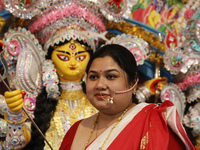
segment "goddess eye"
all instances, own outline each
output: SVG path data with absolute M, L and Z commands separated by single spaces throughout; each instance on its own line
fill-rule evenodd
M 59 56 L 57 57 L 63 61 L 69 61 L 69 57 L 68 57 L 65 55 L 58 55 L 60 54 L 56 55 Z
M 76 57 L 76 61 L 83 61 L 85 59 L 86 55 L 83 55 Z

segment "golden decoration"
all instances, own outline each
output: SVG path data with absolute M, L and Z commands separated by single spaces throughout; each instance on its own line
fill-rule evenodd
M 27 115 L 25 113 L 22 119 L 18 121 L 14 121 L 10 120 L 7 118 L 7 113 L 9 112 L 6 112 L 4 116 L 4 118 L 8 123 L 13 124 L 19 124 L 24 123 L 27 119 Z M 18 117 L 17 116 L 17 118 L 18 118 Z
M 5 18 L 4 20 L 1 16 L 0 19 L 0 31 L 5 23 Z
M 199 134 L 196 141 L 197 143 L 197 150 L 200 150 L 200 136 Z
M 122 32 L 128 34 L 136 35 L 140 38 L 144 39 L 147 42 L 152 46 L 153 46 L 158 49 L 164 52 L 166 51 L 166 47 L 164 43 L 161 43 L 159 37 L 158 37 L 152 33 L 145 30 L 140 26 L 137 26 L 130 23 L 126 21 L 117 23 L 116 22 L 108 21 L 107 27 L 105 28 L 110 29 L 117 29 Z M 164 67 L 163 58 L 162 56 L 158 54 L 154 51 L 152 51 L 150 56 L 149 59 L 150 60 L 155 63 L 156 58 L 157 58 L 157 62 L 159 66 L 165 69 Z M 109 33 L 105 36 L 109 39 L 116 36 L 116 35 L 112 33 Z
M 59 102 L 56 107 L 56 111 L 54 114 L 53 119 L 52 117 L 50 126 L 45 135 L 46 138 L 49 142 L 54 150 L 58 150 L 61 144 L 66 132 L 64 126 L 65 125 L 62 122 L 64 118 L 65 122 L 69 121 L 69 125 L 71 126 L 80 119 L 78 117 L 82 115 L 83 112 L 83 118 L 85 118 L 89 117 L 94 114 L 96 114 L 97 110 L 93 107 L 87 99 L 85 94 L 84 94 L 82 90 L 77 90 L 75 91 L 63 91 L 60 98 Z M 68 102 L 70 101 L 73 103 L 77 103 L 77 105 L 74 109 L 69 106 L 67 102 Z M 45 150 L 50 150 L 50 149 L 46 143 L 45 146 Z M 61 116 L 61 113 L 65 114 L 64 115 L 64 117 Z
M 82 90 L 81 88 L 81 90 L 67 91 L 62 91 L 61 98 L 60 96 L 61 99 L 72 100 L 72 101 L 75 100 L 82 99 L 80 98 L 85 97 L 85 95 Z
M 129 34 L 136 35 L 140 38 L 144 39 L 146 41 L 152 46 L 153 46 L 158 49 L 164 52 L 166 51 L 166 49 L 165 44 L 160 42 L 159 37 L 158 37 L 152 33 L 145 30 L 140 26 L 137 26 L 130 23 L 126 21 L 122 22 L 116 22 L 108 21 L 108 23 L 106 27 L 108 29 L 118 29 L 118 30 L 123 32 L 124 33 Z
M 148 59 L 153 62 L 155 63 L 157 60 L 158 65 L 163 68 L 165 69 L 163 59 L 163 57 L 155 52 L 156 51 L 152 51 L 150 57 Z
M 125 114 L 128 110 L 128 108 L 126 108 L 122 114 L 120 116 L 117 121 L 111 129 L 108 135 L 105 140 L 101 146 L 101 148 L 100 146 L 98 150 L 102 150 L 105 144 L 109 138 L 111 134 L 114 129 L 122 119 Z M 98 113 L 95 118 L 92 129 L 90 133 L 90 135 L 87 141 L 83 150 L 85 150 L 85 149 L 89 143 L 89 142 L 94 131 L 94 129 L 97 123 L 98 119 L 99 113 Z
M 65 100 L 60 100 L 60 103 L 63 108 L 64 114 L 67 114 L 64 116 L 65 120 L 69 120 L 70 123 L 68 124 L 72 125 L 77 121 L 79 120 L 77 118 L 81 115 L 82 111 L 84 116 L 86 115 L 84 113 L 86 112 L 83 111 L 84 109 L 86 97 L 84 97 L 80 100 L 79 101 L 74 111 L 69 105 L 68 105 Z M 67 117 L 68 115 L 69 119 Z
M 148 144 L 149 138 L 148 131 L 145 136 L 141 139 L 140 148 L 142 150 L 146 148 L 144 147 Z

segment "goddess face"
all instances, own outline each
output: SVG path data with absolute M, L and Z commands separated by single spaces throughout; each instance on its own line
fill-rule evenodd
M 65 82 L 67 81 L 80 82 L 82 78 L 85 73 L 85 70 L 87 66 L 88 62 L 90 58 L 90 54 L 86 51 L 85 46 L 84 46 L 77 42 L 72 40 L 66 44 L 63 45 L 55 48 L 52 54 L 51 58 L 55 65 L 56 70 L 61 81 Z

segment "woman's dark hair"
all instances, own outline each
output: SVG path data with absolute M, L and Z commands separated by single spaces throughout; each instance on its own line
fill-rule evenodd
M 102 58 L 106 56 L 110 56 L 119 66 L 123 71 L 125 71 L 128 77 L 128 83 L 130 84 L 134 84 L 136 80 L 135 80 L 137 77 L 137 65 L 135 59 L 133 55 L 128 49 L 123 46 L 116 44 L 109 44 L 100 48 L 96 51 L 95 52 L 90 59 L 86 69 L 86 73 L 88 74 L 88 72 L 93 61 L 97 58 Z M 138 101 L 136 99 L 135 95 L 133 95 L 133 99 L 132 97 L 134 103 L 138 103 Z
M 44 135 L 50 126 L 50 122 L 52 117 L 53 117 L 54 113 L 56 110 L 56 108 L 58 101 L 50 98 L 47 98 L 47 93 L 45 88 L 44 87 L 42 91 L 38 96 L 36 102 L 36 108 L 34 112 L 34 116 L 35 116 L 34 120 Z M 23 149 L 27 150 L 43 150 L 45 145 L 45 142 L 42 136 L 37 130 L 33 124 L 31 126 L 32 133 L 31 131 L 31 140 L 28 145 Z M 51 55 L 54 49 L 54 47 L 50 47 L 46 56 L 46 59 L 51 59 Z M 61 46 L 69 42 L 70 41 L 65 40 L 64 42 L 61 42 L 55 45 L 56 46 Z M 91 56 L 93 52 L 93 50 L 87 50 L 87 51 L 90 55 Z M 76 41 L 83 45 L 87 46 L 89 45 L 84 44 L 83 41 Z M 84 89 L 83 89 L 85 92 L 85 84 L 83 81 L 82 85 Z

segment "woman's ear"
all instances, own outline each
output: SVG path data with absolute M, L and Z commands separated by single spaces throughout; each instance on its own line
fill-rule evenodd
M 135 81 L 132 86 L 133 90 L 133 94 L 135 95 L 136 94 L 137 84 L 139 80 L 140 79 L 136 78 Z

